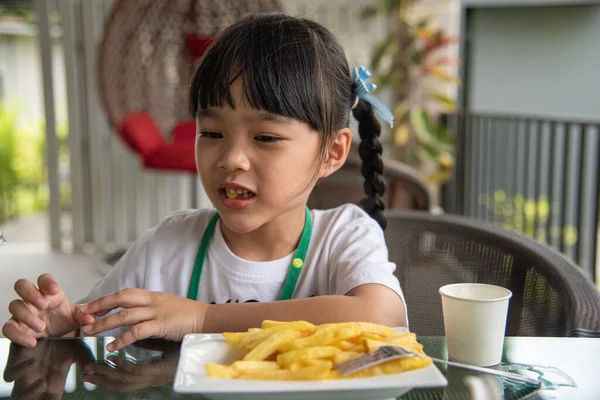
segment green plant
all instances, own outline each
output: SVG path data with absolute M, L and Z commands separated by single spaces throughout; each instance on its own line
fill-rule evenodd
M 10 18 L 18 20 L 27 23 L 34 24 L 36 21 L 35 11 L 29 7 L 19 7 L 11 6 L 13 7 L 4 6 L 0 5 L 0 18 Z
M 15 20 L 26 24 L 35 25 L 37 22 L 37 17 L 33 6 L 28 6 L 25 1 L 23 5 L 19 5 L 7 6 L 0 5 L 0 19 L 9 20 Z M 49 21 L 52 25 L 56 25 L 60 24 L 60 15 L 57 10 L 51 10 L 49 16 Z
M 48 199 L 48 188 L 45 173 L 45 156 L 44 123 L 19 118 L 20 114 L 19 107 L 0 103 L 0 223 L 24 213 L 40 212 L 47 209 Z M 58 129 L 61 156 L 61 160 L 68 159 L 66 140 L 67 133 L 65 124 L 59 124 Z M 62 202 L 64 208 L 70 207 L 67 201 Z
M 459 79 L 448 71 L 448 67 L 453 66 L 457 60 L 441 55 L 439 51 L 456 40 L 450 37 L 429 18 L 413 23 L 409 16 L 409 9 L 419 0 L 378 0 L 377 5 L 363 10 L 363 16 L 368 19 L 378 15 L 388 19 L 389 31 L 385 38 L 376 46 L 372 53 L 371 66 L 376 83 L 382 87 L 390 90 L 396 124 L 391 136 L 391 141 L 394 157 L 420 168 L 428 180 L 434 183 L 443 183 L 450 178 L 454 166 L 455 142 L 453 137 L 441 121 L 441 115 L 455 109 L 455 101 L 439 88 L 443 85 L 459 85 Z
M 18 113 L 15 108 L 9 108 L 7 105 L 0 103 L 0 223 L 12 217 L 16 213 L 14 200 L 15 192 L 15 188 L 18 182 L 18 174 L 15 166 L 16 150 L 16 146 L 15 133 L 17 125 L 17 117 Z

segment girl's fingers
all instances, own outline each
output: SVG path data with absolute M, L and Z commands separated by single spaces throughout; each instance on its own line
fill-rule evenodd
M 2 332 L 4 336 L 13 342 L 19 345 L 32 348 L 36 346 L 37 341 L 34 337 L 30 336 L 21 330 L 18 324 L 15 320 L 11 319 L 3 327 Z
M 82 312 L 84 313 L 97 315 L 102 312 L 107 312 L 117 308 L 127 308 L 147 306 L 151 300 L 149 291 L 141 289 L 127 289 L 98 298 L 88 303 L 79 306 Z
M 43 274 L 38 277 L 38 286 L 42 294 L 47 295 L 54 295 L 58 294 L 62 290 L 53 276 L 49 274 Z
M 36 315 L 27 306 L 22 300 L 13 300 L 9 305 L 8 309 L 12 315 L 12 319 L 20 322 L 34 331 L 39 333 L 43 333 L 46 328 L 46 324 Z
M 84 326 L 83 330 L 85 334 L 92 335 L 100 332 L 104 332 L 119 327 L 135 325 L 142 322 L 154 319 L 155 314 L 153 310 L 147 307 L 141 307 L 139 308 L 127 308 L 98 321 L 90 325 Z
M 158 331 L 156 321 L 147 321 L 135 325 L 113 341 L 107 345 L 107 350 L 111 352 L 118 350 L 137 341 L 149 338 L 156 335 Z
M 15 282 L 14 288 L 15 292 L 25 301 L 35 306 L 39 310 L 41 311 L 45 310 L 49 303 L 45 297 L 34 285 L 31 281 L 24 279 L 20 279 Z
M 85 326 L 93 324 L 95 322 L 95 318 L 93 315 L 84 313 L 81 311 L 80 307 L 76 306 L 75 305 L 74 318 L 75 322 L 77 323 L 81 326 Z

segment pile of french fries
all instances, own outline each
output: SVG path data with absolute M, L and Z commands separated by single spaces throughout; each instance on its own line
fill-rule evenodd
M 399 333 L 388 327 L 376 324 L 363 322 L 335 323 L 319 325 L 314 325 L 305 321 L 283 322 L 266 320 L 262 324 L 262 328 L 252 328 L 245 332 L 226 332 L 222 334 L 229 343 L 236 345 L 247 352 L 243 358 L 229 365 L 215 364 L 206 364 L 207 374 L 212 377 L 251 380 L 318 380 L 348 378 L 361 378 L 407 371 L 422 368 L 432 364 L 428 357 L 410 357 L 390 361 L 344 376 L 332 369 L 335 365 L 376 350 L 382 345 L 398 345 L 416 353 L 424 354 L 422 345 L 418 343 L 414 333 Z

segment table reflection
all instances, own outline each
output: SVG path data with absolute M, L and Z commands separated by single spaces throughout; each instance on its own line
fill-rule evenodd
M 110 394 L 111 398 L 126 398 L 129 393 L 153 392 L 152 398 L 171 398 L 172 384 L 179 358 L 180 343 L 157 340 L 142 341 L 116 352 L 106 352 L 106 345 L 115 338 L 58 339 L 40 340 L 35 348 L 27 348 L 15 345 L 6 340 L 0 341 L 0 360 L 7 360 L 0 386 L 0 397 L 11 397 L 15 399 L 59 398 L 100 398 Z M 114 397 L 118 393 L 123 395 Z

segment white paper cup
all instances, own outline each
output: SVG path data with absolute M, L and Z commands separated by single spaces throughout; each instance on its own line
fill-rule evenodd
M 446 338 L 449 358 L 454 361 L 480 366 L 493 366 L 499 364 L 501 360 L 504 340 L 509 299 L 512 295 L 511 291 L 499 286 L 475 283 L 461 283 L 443 286 L 439 290 L 441 296 Z

